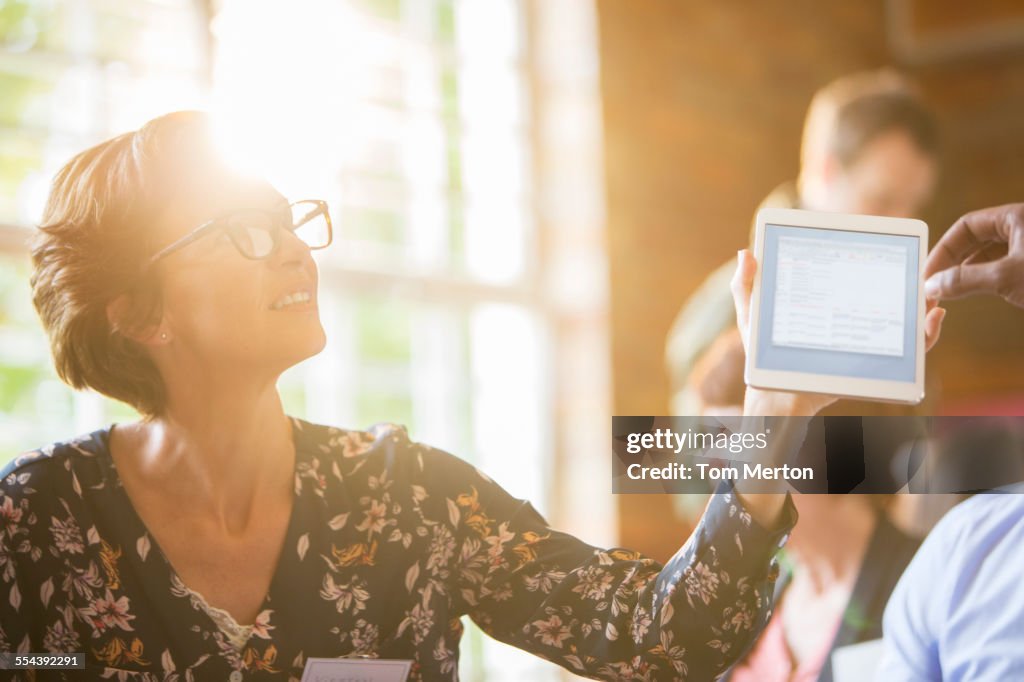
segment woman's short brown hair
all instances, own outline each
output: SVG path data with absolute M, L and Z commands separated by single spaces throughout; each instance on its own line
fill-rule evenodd
M 177 112 L 154 119 L 137 131 L 125 133 L 80 153 L 64 166 L 55 177 L 32 250 L 33 272 L 31 280 L 34 304 L 48 335 L 57 373 L 67 383 L 76 388 L 89 388 L 129 404 L 145 416 L 159 415 L 165 404 L 165 384 L 144 346 L 131 338 L 131 332 L 142 330 L 160 318 L 160 299 L 155 276 L 144 267 L 155 248 L 152 228 L 162 211 L 181 193 L 182 180 L 211 154 L 207 116 L 198 112 Z M 116 324 L 108 320 L 107 306 L 123 294 L 128 305 Z

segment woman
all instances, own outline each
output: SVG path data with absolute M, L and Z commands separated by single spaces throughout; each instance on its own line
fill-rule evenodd
M 76 156 L 56 177 L 34 252 L 33 294 L 62 379 L 132 404 L 145 416 L 138 423 L 117 425 L 19 457 L 4 470 L 0 498 L 4 521 L 0 554 L 0 651 L 85 651 L 90 674 L 125 679 L 298 679 L 308 658 L 356 655 L 413 661 L 412 679 L 456 679 L 460 616 L 466 614 L 492 635 L 586 676 L 709 680 L 745 649 L 766 617 L 776 571 L 772 558 L 796 519 L 787 497 L 716 495 L 695 537 L 664 567 L 631 551 L 598 549 L 550 528 L 529 503 L 512 497 L 479 471 L 448 454 L 411 441 L 399 427 L 350 432 L 285 417 L 274 383 L 284 370 L 322 350 L 326 341 L 317 310 L 317 272 L 309 250 L 330 243 L 327 232 L 300 239 L 310 224 L 330 228 L 322 202 L 290 207 L 273 187 L 229 173 L 211 150 L 203 115 L 178 112 Z M 814 413 L 819 398 L 751 392 L 747 407 L 755 413 Z M 754 265 L 748 257 L 739 286 L 748 293 Z
M 731 682 L 833 682 L 832 654 L 841 647 L 877 639 L 882 636 L 882 616 L 889 597 L 920 543 L 891 523 L 883 506 L 887 496 L 809 494 L 796 496 L 797 508 L 802 519 L 787 547 L 787 557 L 775 592 L 776 609 L 754 646 L 726 678 Z

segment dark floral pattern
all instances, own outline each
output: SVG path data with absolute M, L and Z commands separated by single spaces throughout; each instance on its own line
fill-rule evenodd
M 629 550 L 597 548 L 551 528 L 530 503 L 511 496 L 480 471 L 450 454 L 410 441 L 402 428 L 384 424 L 365 431 L 347 431 L 293 420 L 296 447 L 295 502 L 281 558 L 252 634 L 241 650 L 232 646 L 173 570 L 129 502 L 108 452 L 109 429 L 15 458 L 0 476 L 0 650 L 19 652 L 86 652 L 88 677 L 132 681 L 225 679 L 236 670 L 246 679 L 299 679 L 306 658 L 354 655 L 413 660 L 412 680 L 457 680 L 461 616 L 468 615 L 490 635 L 552 661 L 580 675 L 613 680 L 711 680 L 745 650 L 767 618 L 776 570 L 773 557 L 796 514 L 788 503 L 784 526 L 771 533 L 758 526 L 727 487 L 714 496 L 698 529 L 665 566 Z

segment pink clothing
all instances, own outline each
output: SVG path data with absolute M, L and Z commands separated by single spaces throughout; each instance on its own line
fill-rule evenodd
M 761 636 L 746 657 L 733 668 L 729 677 L 729 682 L 816 682 L 831 650 L 832 638 L 825 640 L 822 648 L 797 666 L 785 638 L 781 608 L 773 614 Z M 833 626 L 833 632 L 838 626 L 838 620 Z

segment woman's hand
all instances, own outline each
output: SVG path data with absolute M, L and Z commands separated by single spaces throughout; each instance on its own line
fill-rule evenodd
M 758 416 L 812 416 L 837 400 L 838 396 L 811 393 L 763 390 L 747 386 L 743 414 Z M 738 251 L 737 269 L 731 282 L 731 286 L 736 313 L 737 324 L 743 341 L 745 353 L 749 351 L 749 336 L 750 302 L 754 279 L 759 265 L 748 249 Z M 946 310 L 929 301 L 925 320 L 926 350 L 930 350 L 938 340 Z

